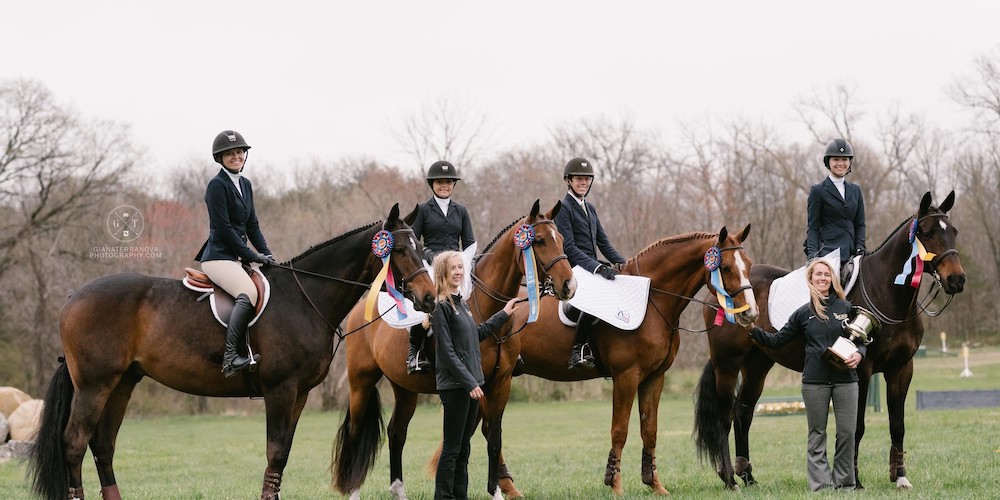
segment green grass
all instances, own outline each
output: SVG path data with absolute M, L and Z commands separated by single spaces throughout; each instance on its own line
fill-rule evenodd
M 124 498 L 193 499 L 258 498 L 265 461 L 264 415 L 127 419 L 119 436 L 115 470 Z M 972 378 L 960 380 L 961 358 L 920 358 L 907 404 L 907 470 L 914 489 L 904 495 L 908 498 L 995 498 L 1000 490 L 1000 408 L 915 412 L 915 390 L 992 389 L 1000 385 L 1000 352 L 975 353 Z M 611 406 L 609 401 L 576 401 L 553 403 L 512 403 L 504 416 L 504 450 L 518 487 L 530 498 L 611 498 L 610 491 L 602 482 L 608 450 Z M 756 418 L 752 437 L 754 473 L 760 484 L 736 493 L 724 491 L 712 467 L 698 463 L 690 436 L 693 414 L 691 397 L 669 397 L 660 404 L 657 458 L 660 480 L 675 498 L 841 498 L 843 494 L 808 494 L 805 477 L 805 423 L 803 415 Z M 301 420 L 284 479 L 283 498 L 338 498 L 330 488 L 328 467 L 333 436 L 342 416 L 336 413 L 306 413 Z M 424 404 L 413 419 L 404 456 L 408 492 L 413 500 L 433 497 L 433 479 L 423 471 L 424 463 L 439 444 L 441 417 L 438 406 Z M 867 430 L 860 456 L 861 477 L 868 489 L 856 495 L 868 498 L 896 498 L 900 495 L 887 480 L 888 426 L 886 413 L 867 413 Z M 652 495 L 639 478 L 641 449 L 635 408 L 622 463 L 626 498 L 648 498 Z M 22 463 L 13 461 L 0 464 L 0 498 L 30 498 Z M 363 498 L 388 498 L 388 452 L 384 448 L 362 492 Z M 472 498 L 485 499 L 485 441 L 476 435 L 470 469 Z M 99 487 L 91 458 L 84 461 L 85 488 L 90 497 L 99 498 Z

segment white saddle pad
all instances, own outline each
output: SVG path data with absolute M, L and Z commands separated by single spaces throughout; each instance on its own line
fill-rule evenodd
M 793 312 L 809 301 L 809 293 L 806 275 L 806 266 L 803 266 L 772 282 L 770 288 L 768 303 L 769 318 L 772 326 L 777 330 L 782 328 Z M 821 258 L 829 263 L 834 273 L 834 279 L 839 280 L 840 268 L 840 250 L 837 249 Z
M 415 310 L 411 300 L 404 298 L 404 304 L 406 308 L 406 317 L 401 319 L 395 309 L 396 303 L 387 292 L 379 292 L 377 304 L 382 320 L 394 328 L 405 329 L 422 322 L 425 317 L 426 313 Z M 468 298 L 472 290 L 471 276 L 472 260 L 477 250 L 477 243 L 473 243 L 463 251 L 463 259 L 465 267 L 465 274 L 461 291 L 463 298 Z M 429 264 L 425 264 L 433 281 L 433 271 Z
M 615 280 L 608 280 L 587 271 L 578 266 L 574 266 L 573 272 L 578 284 L 575 296 L 568 301 L 573 306 L 622 330 L 636 330 L 643 321 L 646 311 L 650 282 L 649 277 L 618 275 Z

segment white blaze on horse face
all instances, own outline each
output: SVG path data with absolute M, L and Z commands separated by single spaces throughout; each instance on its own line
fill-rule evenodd
M 749 280 L 749 267 L 743 258 L 743 253 L 739 251 L 734 253 L 734 257 L 740 278 L 740 287 L 745 288 L 743 292 L 746 303 L 750 305 L 749 313 L 755 317 L 759 314 L 753 289 Z
M 415 249 L 417 248 L 414 236 L 410 236 L 409 239 L 411 247 Z
M 946 223 L 943 219 L 939 219 L 939 224 L 942 229 L 943 230 L 947 230 L 948 227 Z

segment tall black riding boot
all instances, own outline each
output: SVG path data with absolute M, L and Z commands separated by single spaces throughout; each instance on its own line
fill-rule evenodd
M 255 309 L 246 294 L 238 294 L 228 324 L 226 335 L 226 347 L 223 357 L 223 365 L 222 370 L 225 377 L 230 377 L 249 366 L 251 361 L 249 357 L 238 355 L 238 347 L 241 342 L 246 343 L 246 336 L 249 322 L 254 317 Z M 253 361 L 258 362 L 260 355 L 256 354 Z
M 409 334 L 409 349 L 406 362 L 407 373 L 424 373 L 430 370 L 430 365 L 425 355 L 424 351 L 421 347 L 426 337 L 427 330 L 424 329 L 423 326 L 418 324 L 411 327 Z
M 575 338 L 571 356 L 569 363 L 569 368 L 591 368 L 595 365 L 592 351 L 588 343 L 590 339 L 590 328 L 594 317 L 582 312 L 577 322 Z

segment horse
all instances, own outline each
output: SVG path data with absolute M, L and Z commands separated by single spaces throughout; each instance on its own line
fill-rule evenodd
M 942 288 L 950 297 L 963 291 L 966 279 L 955 244 L 957 231 L 946 213 L 953 207 L 955 194 L 953 190 L 939 207 L 933 207 L 930 191 L 923 195 L 917 213 L 903 221 L 878 249 L 861 260 L 859 278 L 847 298 L 854 304 L 872 311 L 882 324 L 867 348 L 867 355 L 856 370 L 860 379 L 855 454 L 856 487 L 863 488 L 857 469 L 858 452 L 865 429 L 864 419 L 870 380 L 873 373 L 882 372 L 886 381 L 891 443 L 889 458 L 889 479 L 901 488 L 912 487 L 905 476 L 904 455 L 904 404 L 913 373 L 913 358 L 923 337 L 923 325 L 920 314 L 924 304 L 918 302 L 918 288 L 895 285 L 893 281 L 911 255 L 913 246 L 910 227 L 928 252 L 936 254 L 923 269 L 934 277 L 933 287 Z M 695 426 L 694 435 L 699 454 L 716 464 L 718 474 L 727 488 L 737 489 L 734 473 L 747 485 L 755 484 L 749 452 L 749 433 L 756 403 L 762 393 L 765 377 L 775 362 L 801 373 L 804 365 L 804 343 L 798 338 L 780 349 L 763 348 L 752 341 L 745 331 L 730 325 L 708 331 L 710 355 L 696 390 Z M 773 332 L 782 325 L 770 325 L 767 306 L 771 282 L 789 272 L 774 266 L 758 265 L 753 268 L 752 281 L 762 318 L 758 325 Z M 729 437 L 731 426 L 735 431 L 735 462 L 730 460 Z M 715 315 L 707 307 L 704 312 L 706 324 Z M 734 393 L 739 375 L 742 379 L 738 393 Z
M 415 411 L 418 394 L 436 393 L 434 373 L 408 374 L 405 365 L 408 343 L 407 331 L 394 328 L 378 318 L 370 324 L 363 319 L 361 307 L 357 306 L 348 317 L 346 327 L 350 333 L 346 337 L 347 370 L 350 388 L 350 403 L 338 432 L 332 462 L 333 488 L 357 499 L 360 488 L 371 468 L 381 444 L 382 415 L 380 398 L 376 385 L 383 376 L 389 380 L 395 397 L 395 403 L 387 430 L 390 453 L 390 490 L 399 498 L 405 498 L 402 457 L 408 425 Z M 472 270 L 473 290 L 469 298 L 470 308 L 477 322 L 482 322 L 503 307 L 506 302 L 517 295 L 524 272 L 522 251 L 515 246 L 515 232 L 525 224 L 534 228 L 535 238 L 531 243 L 535 256 L 535 270 L 539 276 L 547 275 L 557 296 L 568 299 L 574 295 L 576 283 L 562 247 L 562 238 L 553 221 L 561 206 L 558 202 L 548 213 L 540 214 L 537 199 L 528 216 L 520 218 L 499 233 L 475 260 Z M 487 436 L 491 475 L 486 488 L 491 495 L 498 493 L 497 474 L 501 438 L 499 422 L 510 390 L 511 374 L 517 359 L 518 344 L 499 342 L 493 336 L 481 343 L 483 369 L 486 379 L 481 407 L 484 420 L 497 423 L 496 432 Z
M 226 379 L 220 369 L 225 338 L 207 303 L 196 301 L 197 295 L 183 286 L 180 280 L 133 274 L 116 274 L 94 279 L 71 294 L 60 314 L 60 333 L 64 356 L 47 389 L 38 440 L 28 466 L 35 493 L 49 499 L 84 498 L 81 464 L 89 442 L 94 457 L 104 499 L 121 499 L 113 468 L 115 441 L 135 385 L 147 376 L 169 387 L 189 394 L 217 397 L 245 397 L 263 394 L 266 414 L 267 459 L 260 499 L 277 499 L 297 423 L 311 389 L 323 381 L 333 358 L 336 327 L 382 268 L 384 261 L 373 254 L 373 236 L 391 233 L 395 243 L 388 255 L 393 274 L 404 277 L 401 286 L 413 299 L 417 308 L 430 312 L 434 302 L 434 286 L 423 265 L 411 228 L 400 217 L 397 203 L 384 222 L 361 227 L 313 247 L 288 262 L 262 269 L 271 284 L 270 306 L 250 330 L 251 348 L 262 355 L 256 373 Z
M 690 233 L 661 239 L 646 247 L 623 265 L 621 274 L 648 277 L 651 281 L 645 316 L 640 326 L 635 331 L 622 331 L 602 321 L 593 326 L 591 343 L 597 361 L 594 368 L 567 368 L 574 337 L 574 329 L 565 325 L 558 317 L 559 300 L 554 297 L 543 297 L 537 322 L 526 324 L 526 311 L 517 309 L 508 327 L 523 325 L 507 335 L 519 340 L 525 373 L 556 381 L 577 381 L 610 376 L 613 382 L 613 415 L 611 429 L 611 445 L 604 480 L 616 495 L 624 495 L 620 467 L 622 452 L 626 440 L 632 405 L 638 394 L 641 419 L 640 430 L 643 443 L 641 466 L 642 480 L 657 495 L 669 494 L 659 481 L 655 460 L 658 406 L 666 371 L 671 365 L 679 349 L 680 337 L 677 332 L 682 311 L 704 285 L 712 287 L 712 272 L 706 267 L 707 255 L 713 252 L 718 260 L 722 288 L 734 299 L 735 310 L 746 309 L 733 316 L 742 325 L 748 325 L 756 319 L 757 311 L 749 279 L 752 262 L 741 246 L 751 230 L 748 224 L 739 235 L 730 235 L 724 226 L 718 233 Z M 489 429 L 484 421 L 484 434 Z

